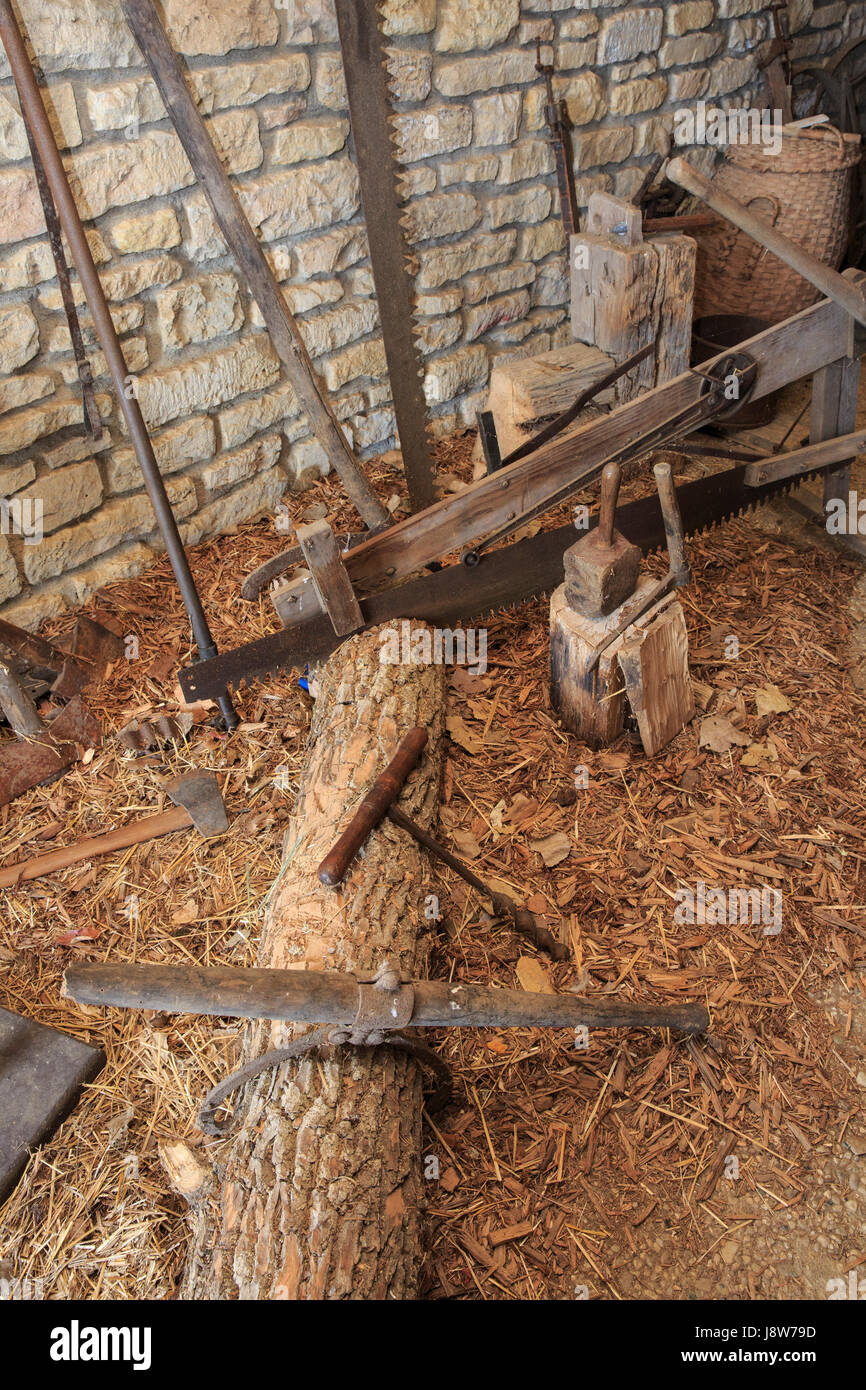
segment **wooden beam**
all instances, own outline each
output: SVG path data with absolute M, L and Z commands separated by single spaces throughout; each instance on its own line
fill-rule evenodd
M 810 423 L 810 437 L 813 444 L 837 438 L 853 430 L 856 422 L 860 369 L 860 358 L 846 355 L 814 373 Z M 841 468 L 826 475 L 824 481 L 824 503 L 841 498 L 847 502 L 850 483 L 851 455 Z
M 755 487 L 788 478 L 792 478 L 837 462 L 849 461 L 858 455 L 866 446 L 866 428 L 847 434 L 780 455 L 773 455 L 750 464 L 746 468 L 745 479 L 746 485 Z

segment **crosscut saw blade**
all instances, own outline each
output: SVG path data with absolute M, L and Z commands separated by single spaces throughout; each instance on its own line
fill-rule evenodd
M 441 627 L 463 622 L 550 592 L 563 581 L 563 553 L 577 538 L 571 523 L 507 545 L 485 554 L 477 566 L 452 565 L 359 600 L 366 628 L 396 619 L 413 618 Z M 278 632 L 182 670 L 178 676 L 186 700 L 214 699 L 228 687 L 236 690 L 242 682 L 324 661 L 345 639 L 337 636 L 327 614 L 319 613 Z M 746 464 L 681 485 L 677 491 L 686 536 L 696 534 L 787 492 L 825 469 L 757 487 L 746 486 Z M 617 507 L 616 528 L 646 554 L 665 546 L 664 523 L 656 494 Z M 591 518 L 589 530 L 597 525 L 597 515 Z
M 415 511 L 434 503 L 434 477 L 426 428 L 426 405 L 422 387 L 423 371 L 414 335 L 414 287 L 403 220 L 403 198 L 398 186 L 397 152 L 392 137 L 392 116 L 385 51 L 379 27 L 380 15 L 376 0 L 335 0 L 353 138 L 390 383 L 410 501 Z

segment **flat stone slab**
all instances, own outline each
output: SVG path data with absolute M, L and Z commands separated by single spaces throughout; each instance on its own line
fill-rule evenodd
M 84 1085 L 100 1072 L 106 1059 L 102 1050 L 80 1041 L 62 1032 L 0 1008 L 0 1203 L 6 1199 L 14 1186 L 32 1150 L 51 1136 L 74 1106 Z

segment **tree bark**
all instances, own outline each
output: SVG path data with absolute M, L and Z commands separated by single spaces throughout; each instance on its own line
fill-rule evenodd
M 324 1048 L 254 1079 L 242 1094 L 239 1117 L 226 1140 L 215 1141 L 214 1182 L 202 1202 L 192 1202 L 193 1239 L 181 1296 L 192 1299 L 410 1299 L 416 1295 L 420 1259 L 421 1159 L 421 1076 L 416 1062 L 394 1048 Z M 400 803 L 426 826 L 435 819 L 440 779 L 445 676 L 442 667 L 380 664 L 380 635 L 375 630 L 346 641 L 323 668 L 310 736 L 310 753 L 285 841 L 283 863 L 268 904 L 258 959 L 260 967 L 373 971 L 387 956 L 408 974 L 424 974 L 424 861 L 416 843 L 385 819 L 371 835 L 339 891 L 321 886 L 316 870 L 370 784 L 392 758 L 401 739 L 415 724 L 428 727 L 430 738 L 422 762 L 408 780 Z M 258 1023 L 249 1028 L 241 1064 L 309 1030 L 288 1024 Z

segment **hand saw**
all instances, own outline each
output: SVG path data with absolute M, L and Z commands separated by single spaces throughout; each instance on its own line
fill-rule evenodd
M 564 552 L 576 539 L 575 527 L 569 524 L 507 545 L 484 555 L 479 564 L 471 568 L 458 563 L 360 600 L 366 628 L 402 618 L 424 620 L 436 627 L 458 624 L 549 592 L 562 582 Z M 341 643 L 326 613 L 317 613 L 292 626 L 180 671 L 180 686 L 187 700 L 213 699 L 228 686 L 236 691 L 242 682 L 324 661 Z M 748 464 L 679 486 L 677 495 L 686 535 L 697 534 L 791 489 L 821 470 L 755 487 L 747 483 Z M 646 554 L 665 546 L 665 531 L 658 497 L 654 495 L 618 507 L 617 528 Z M 591 519 L 590 528 L 597 524 L 597 515 Z
M 385 52 L 378 26 L 380 17 L 377 0 L 335 0 L 353 138 L 390 383 L 409 496 L 413 509 L 425 508 L 434 501 L 434 475 L 426 431 L 426 405 L 421 383 L 423 374 L 413 331 L 414 289 L 403 223 L 403 200 L 398 189 Z

